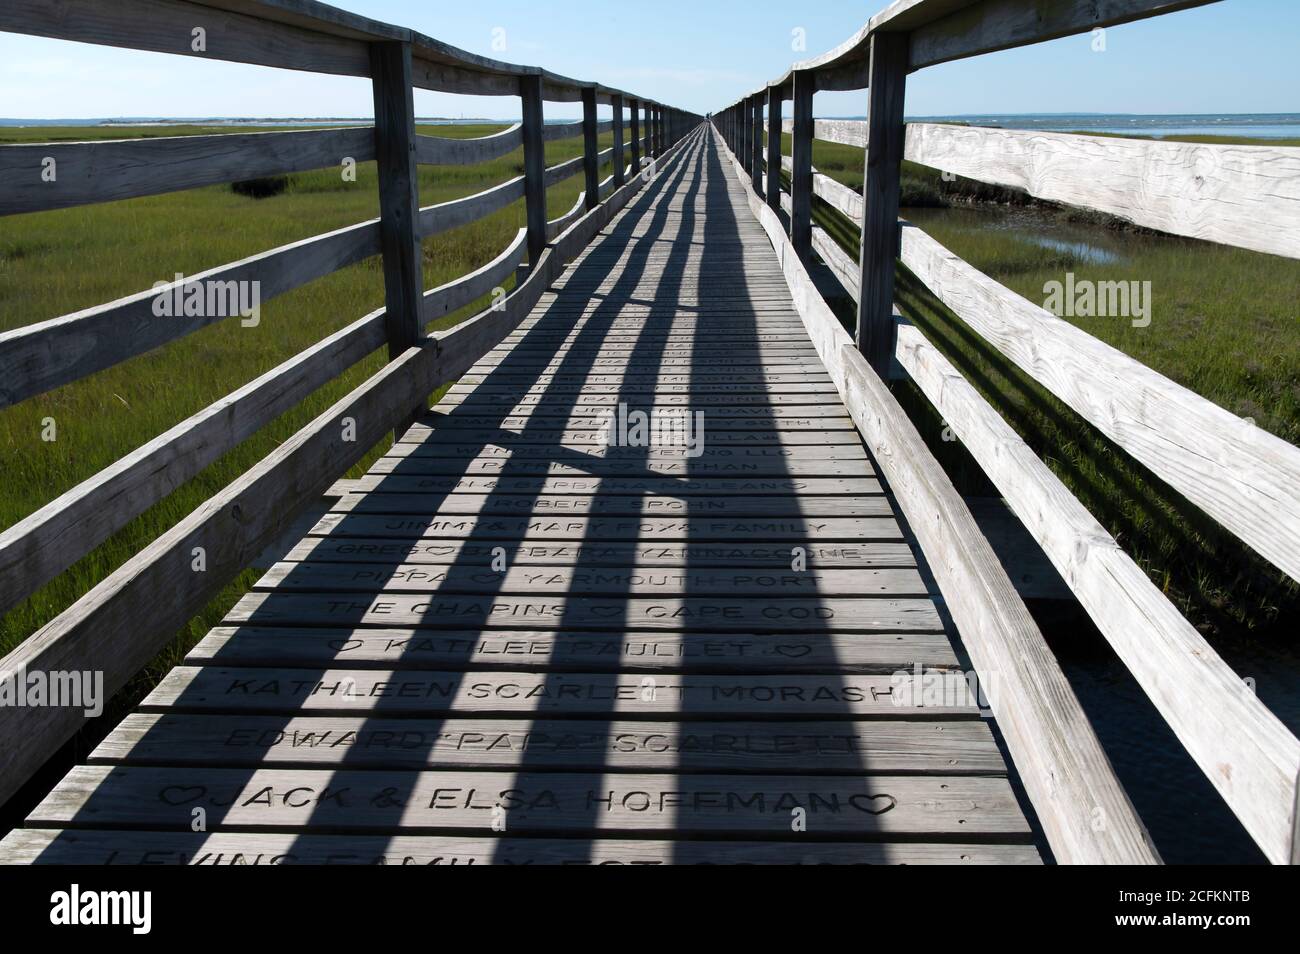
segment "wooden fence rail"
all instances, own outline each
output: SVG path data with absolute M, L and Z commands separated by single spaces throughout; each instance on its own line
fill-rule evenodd
M 382 346 L 389 347 L 390 363 L 249 471 L 158 539 L 0 661 L 0 670 L 89 669 L 104 671 L 106 691 L 115 692 L 302 510 L 387 434 L 411 419 L 435 388 L 459 376 L 515 328 L 552 280 L 645 181 L 624 176 L 622 149 L 666 156 L 701 117 L 616 90 L 469 54 L 422 35 L 306 0 L 89 0 L 72 6 L 48 0 L 13 0 L 0 9 L 0 30 L 192 56 L 191 30 L 204 27 L 210 58 L 373 78 L 375 127 L 0 147 L 0 214 L 34 212 L 372 160 L 378 162 L 381 218 L 303 240 L 110 303 L 0 334 L 0 408 L 75 381 L 228 318 L 219 314 L 157 319 L 152 308 L 158 296 L 208 282 L 259 282 L 263 301 L 379 253 L 384 257 L 385 305 L 193 415 L 0 534 L 0 613 L 25 598 L 232 448 Z M 481 219 L 523 198 L 529 223 L 491 263 L 440 288 L 423 289 L 420 241 Z M 84 723 L 77 709 L 4 707 L 0 723 L 0 803 L 9 797 Z M 457 140 L 415 134 L 414 89 L 520 97 L 524 121 L 484 138 Z M 525 174 L 468 197 L 420 208 L 416 166 L 478 164 L 523 148 Z M 525 277 L 503 301 L 448 331 L 427 335 L 426 325 L 475 302 L 506 281 L 527 258 Z M 546 221 L 546 187 L 586 169 L 589 187 L 573 211 Z M 544 143 L 582 134 L 583 156 L 546 169 Z M 583 101 L 583 123 L 545 124 L 543 102 Z M 632 109 L 632 143 L 622 142 L 624 103 Z M 59 165 L 55 182 L 44 181 L 40 171 L 49 157 Z M 642 140 L 637 114 L 643 108 L 656 119 Z M 613 130 L 616 146 L 597 151 L 597 135 Z M 190 570 L 196 546 L 205 552 L 206 572 Z M 596 170 L 611 160 L 616 167 L 604 181 L 595 181 Z M 612 106 L 615 118 L 597 121 L 596 104 Z M 357 433 L 344 438 L 343 419 L 352 420 Z
M 972 329 L 1091 424 L 1286 573 L 1300 580 L 1300 450 L 1225 411 L 998 284 L 907 223 L 898 223 L 899 165 L 903 158 L 979 181 L 1015 188 L 1042 199 L 1101 211 L 1161 231 L 1294 258 L 1300 256 L 1300 148 L 1204 145 L 902 122 L 902 94 L 908 72 L 936 63 L 1056 38 L 1200 5 L 1211 0 L 1129 0 L 1101 5 L 1074 0 L 898 0 L 841 46 L 790 71 L 712 117 L 745 180 L 757 184 L 758 138 L 766 135 L 767 192 L 788 172 L 789 195 L 766 197 L 764 224 L 776 245 L 790 250 L 786 271 L 810 328 L 823 327 L 819 348 L 853 414 L 867 394 L 877 404 L 887 399 L 866 372 L 885 380 L 895 358 L 984 468 L 1183 743 L 1271 861 L 1297 860 L 1299 741 L 1246 687 L 1126 554 L 919 331 L 896 321 L 891 287 L 896 262 L 904 264 Z M 1061 726 L 1061 709 L 1025 722 L 1013 715 L 1007 741 L 1059 857 L 1080 857 L 1095 852 L 1077 814 L 1088 800 L 1059 801 L 1031 776 L 1068 777 L 1074 770 L 1042 746 Z M 963 552 L 961 520 L 923 545 L 976 662 L 1008 659 L 1008 646 L 1027 645 L 1025 633 L 985 632 L 989 620 L 1010 612 L 994 592 L 970 605 L 979 558 Z M 858 304 L 857 345 L 866 359 L 842 353 L 805 269 L 819 257 Z M 903 432 L 882 427 L 893 408 L 858 421 L 896 487 L 933 480 L 926 455 L 899 456 Z M 813 139 L 852 145 L 865 151 L 862 195 L 815 171 L 810 160 Z M 867 88 L 869 121 L 815 120 L 811 112 L 812 91 Z M 810 219 L 814 196 L 860 228 L 858 262 Z M 792 156 L 780 155 L 781 132 L 792 135 Z M 760 96 L 768 103 L 767 121 L 753 109 Z M 793 101 L 791 119 L 779 112 L 784 98 Z M 928 526 L 921 508 L 911 522 Z

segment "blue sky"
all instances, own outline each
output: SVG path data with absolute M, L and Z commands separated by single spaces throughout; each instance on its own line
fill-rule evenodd
M 470 51 L 602 82 L 704 113 L 783 73 L 790 62 L 836 46 L 887 2 L 759 0 L 660 0 L 648 5 L 603 0 L 482 0 L 450 3 L 427 0 L 343 0 L 335 5 L 375 18 L 410 27 Z M 1080 36 L 926 69 L 908 78 L 907 114 L 916 116 L 975 113 L 1062 112 L 1190 113 L 1300 111 L 1300 0 L 1225 0 L 1216 4 L 1110 29 L 1104 52 L 1093 52 L 1090 36 Z M 0 117 L 67 118 L 130 116 L 370 116 L 369 81 L 122 50 L 0 33 Z M 416 93 L 420 115 L 516 117 L 517 99 Z M 821 116 L 864 114 L 865 93 L 819 93 L 814 110 Z M 547 116 L 570 119 L 580 112 L 574 104 L 547 104 Z M 808 52 L 792 51 L 792 30 L 803 29 Z M 493 49 L 494 36 L 505 41 L 505 51 Z

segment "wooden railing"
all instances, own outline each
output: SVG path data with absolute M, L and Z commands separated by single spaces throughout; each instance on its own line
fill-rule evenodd
M 1297 784 L 1300 744 L 994 409 L 920 331 L 900 321 L 894 307 L 894 272 L 899 260 L 972 330 L 1093 426 L 1289 576 L 1300 580 L 1300 450 L 1224 410 L 998 284 L 899 217 L 899 165 L 903 158 L 987 183 L 1015 187 L 1042 199 L 1094 209 L 1166 232 L 1294 258 L 1300 257 L 1300 149 L 1173 143 L 903 122 L 906 75 L 926 66 L 1197 6 L 1211 0 L 897 0 L 839 48 L 805 63 L 711 117 L 744 180 L 752 186 L 751 204 L 780 252 L 804 320 L 916 533 L 977 669 L 996 674 L 990 701 L 1057 859 L 1071 861 L 1154 861 L 1158 858 L 1052 655 L 967 509 L 884 383 L 896 359 L 973 456 L 1041 547 L 1179 739 L 1271 862 L 1297 861 Z M 860 195 L 812 169 L 814 138 L 865 148 L 865 184 Z M 807 270 L 819 256 L 857 302 L 856 341 L 851 341 L 817 292 Z M 813 92 L 867 88 L 867 122 L 814 120 Z M 860 227 L 860 259 L 855 262 L 811 219 L 814 194 Z M 791 156 L 781 156 L 781 130 L 792 135 Z M 781 119 L 783 101 L 792 101 L 793 120 Z
M 116 692 L 303 510 L 389 433 L 419 413 L 436 387 L 454 380 L 515 328 L 562 269 L 652 176 L 642 164 L 667 157 L 702 118 L 619 90 L 467 54 L 431 38 L 307 0 L 6 0 L 0 7 L 0 31 L 372 79 L 375 127 L 0 147 L 0 214 L 34 212 L 339 165 L 345 158 L 378 163 L 381 217 L 309 238 L 112 302 L 0 334 L 0 409 L 59 387 L 223 320 L 221 315 L 155 317 L 156 298 L 199 283 L 259 282 L 262 302 L 379 253 L 383 256 L 386 304 L 219 400 L 75 487 L 0 535 L 0 614 L 28 596 L 235 446 L 381 347 L 388 348 L 388 364 L 230 485 L 166 532 L 3 659 L 0 672 L 102 671 L 106 692 Z M 526 203 L 527 225 L 494 260 L 471 274 L 431 290 L 423 288 L 420 241 L 480 219 L 521 199 Z M 13 794 L 84 722 L 79 709 L 0 707 L 0 804 Z M 523 123 L 480 139 L 454 140 L 416 135 L 414 89 L 520 97 Z M 416 165 L 473 164 L 506 155 L 523 146 L 525 173 L 473 196 L 420 208 Z M 425 333 L 430 322 L 467 307 L 520 271 L 514 291 L 489 309 L 443 332 Z M 545 188 L 583 171 L 587 188 L 574 210 L 548 223 Z M 585 148 L 581 158 L 546 169 L 544 143 L 581 134 Z M 542 112 L 544 100 L 583 102 L 582 122 L 547 125 Z M 598 134 L 613 130 L 614 146 L 598 153 Z M 194 29 L 206 31 L 205 51 L 194 53 Z M 45 161 L 58 163 L 55 182 L 42 179 Z M 192 571 L 198 548 L 206 555 L 205 572 Z M 630 111 L 631 142 L 623 142 L 624 110 Z M 613 119 L 597 122 L 600 104 L 611 107 Z M 613 163 L 612 175 L 597 183 L 598 168 Z

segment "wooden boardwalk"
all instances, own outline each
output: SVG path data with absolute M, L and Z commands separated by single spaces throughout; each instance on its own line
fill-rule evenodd
M 964 690 L 956 656 L 890 498 L 796 312 L 774 251 L 711 135 L 700 129 L 572 265 L 515 333 L 481 360 L 357 482 L 158 687 L 3 843 L 6 860 L 121 862 L 150 860 L 494 862 L 1038 862 L 1038 855 L 988 724 L 963 691 L 915 698 L 897 671 L 951 671 Z M 604 426 L 620 406 L 662 426 L 692 424 L 700 453 L 662 440 L 611 445 Z

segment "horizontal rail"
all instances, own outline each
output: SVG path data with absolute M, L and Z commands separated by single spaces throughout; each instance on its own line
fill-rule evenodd
M 987 183 L 1020 189 L 1037 198 L 1101 211 L 1143 226 L 1172 234 L 1300 259 L 1300 230 L 1294 226 L 1300 218 L 1300 147 L 1204 144 L 914 123 L 906 126 L 905 159 Z
M 546 230 L 547 240 L 552 241 L 576 221 L 581 218 L 585 211 L 586 195 L 585 191 L 580 193 L 573 207 L 559 217 L 548 221 Z
M 1151 863 L 1159 860 L 1068 681 L 973 516 L 885 384 L 869 366 L 820 295 L 791 244 L 778 214 L 758 198 L 737 158 L 722 144 L 753 212 L 773 243 L 798 312 L 845 404 L 894 491 L 928 561 L 972 661 L 987 681 L 991 706 L 1057 860 L 1069 863 Z M 1105 826 L 1093 825 L 1096 817 L 1106 818 Z
M 776 86 L 789 92 L 796 72 L 812 75 L 819 90 L 853 90 L 867 87 L 872 33 L 907 33 L 907 68 L 912 71 L 950 61 L 1043 42 L 1212 3 L 1219 0 L 1061 0 L 895 0 L 850 37 L 824 54 L 794 63 L 786 73 L 748 95 Z
M 416 137 L 416 163 L 431 165 L 464 165 L 480 163 L 506 155 L 522 147 L 522 125 L 517 123 L 502 131 L 488 136 L 465 139 L 456 139 L 420 135 Z
M 384 41 L 410 42 L 413 50 L 413 84 L 439 92 L 518 96 L 520 76 L 541 76 L 546 99 L 576 102 L 584 88 L 595 86 L 598 102 L 609 104 L 615 96 L 657 106 L 657 102 L 614 88 L 587 83 L 530 66 L 515 65 L 464 51 L 418 32 L 377 21 L 310 0 L 79 0 L 75 4 L 50 0 L 6 0 L 0 7 L 0 31 L 149 51 L 329 74 L 364 77 L 371 75 L 370 45 Z M 204 28 L 207 40 L 202 50 L 194 49 L 193 29 Z
M 420 208 L 417 220 L 417 233 L 423 239 L 448 230 L 472 223 L 489 215 L 524 197 L 525 193 L 525 180 L 522 175 L 501 184 L 470 196 Z
M 172 282 L 155 290 L 141 292 L 106 304 L 0 334 L 0 408 L 53 389 L 149 351 L 226 318 L 215 314 L 196 316 L 175 315 L 162 320 L 154 313 L 155 302 L 199 283 L 260 282 L 260 300 L 264 302 L 380 252 L 378 220 L 371 220 L 290 244 Z
M 544 125 L 542 139 L 547 142 L 556 141 L 580 136 L 583 132 L 581 120 L 576 122 L 554 123 L 548 123 Z
M 583 171 L 584 157 L 580 155 L 570 160 L 546 168 L 544 178 L 547 187 L 554 185 Z
M 902 227 L 902 261 L 945 305 L 1028 375 L 1197 506 L 1294 579 L 1300 579 L 1300 450 L 1176 383 L 1008 289 L 962 260 L 915 226 Z
M 598 183 L 598 199 L 603 202 L 612 192 L 614 188 L 614 175 L 612 174 Z
M 1268 709 L 1024 441 L 917 329 L 904 325 L 899 328 L 897 359 L 1005 498 L 1007 504 L 1033 536 L 1197 764 L 1271 861 L 1286 864 L 1290 859 L 1297 776 L 1300 771 L 1300 742 Z
M 241 180 L 299 172 L 340 164 L 345 160 L 368 161 L 375 157 L 374 131 L 372 127 L 281 132 L 240 133 L 94 142 L 0 145 L 0 215 L 27 213 L 147 196 Z
M 471 303 L 501 285 L 506 279 L 527 256 L 527 229 L 522 227 L 508 247 L 493 260 L 480 268 L 448 283 L 423 293 L 421 304 L 421 320 L 426 325 Z

